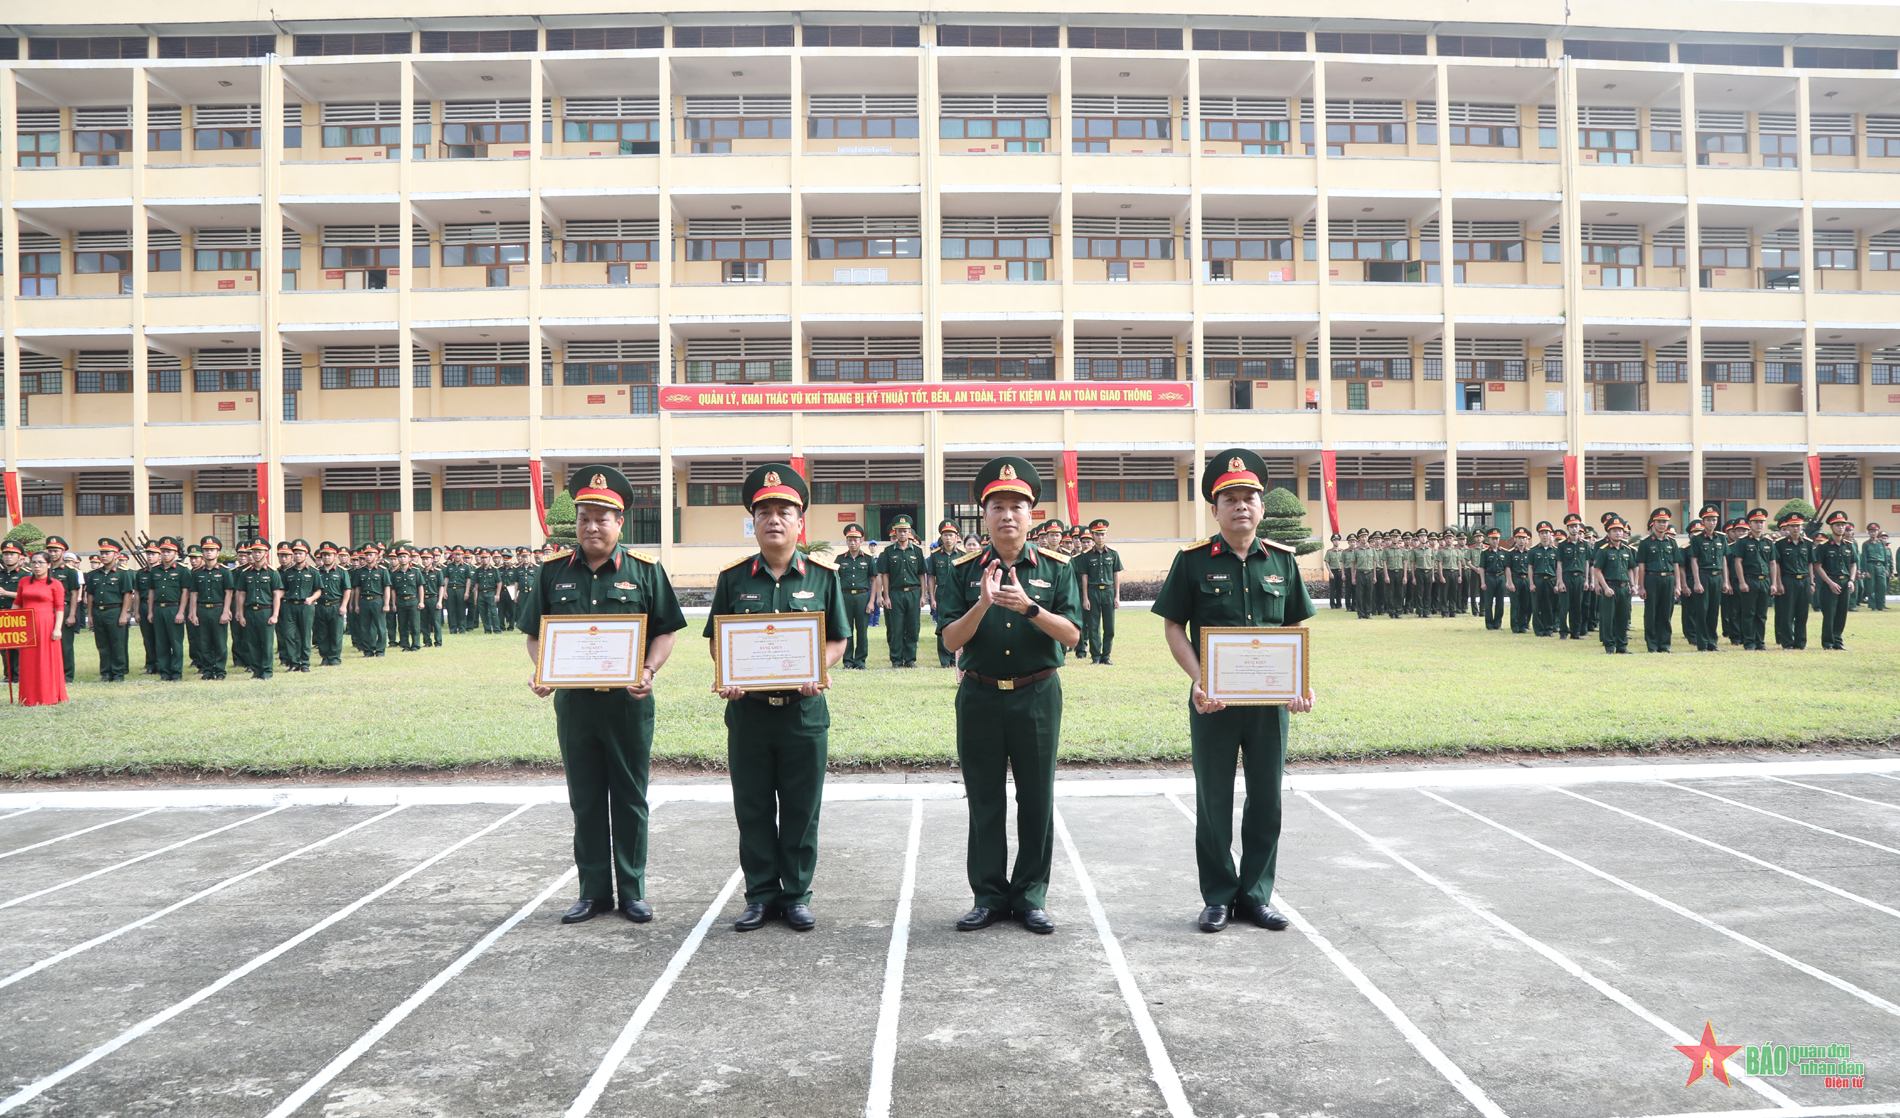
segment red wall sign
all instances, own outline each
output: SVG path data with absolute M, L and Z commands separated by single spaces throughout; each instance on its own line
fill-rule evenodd
M 587 396 L 587 404 L 606 404 L 606 394 L 591 394 Z
M 1502 382 L 1488 382 L 1487 387 L 1489 392 L 1502 392 L 1506 390 L 1506 384 Z
M 219 280 L 216 287 L 220 290 L 234 290 L 236 286 L 236 280 Z
M 236 401 L 218 401 L 217 406 L 217 410 L 221 412 L 226 411 L 236 411 Z
M 839 523 L 854 523 L 857 519 L 857 514 L 848 512 L 843 512 L 836 514 Z
M 1098 409 L 1171 410 L 1192 409 L 1194 400 L 1192 382 L 1045 382 L 1011 384 L 955 383 L 910 386 L 794 385 L 789 384 L 664 386 L 660 390 L 660 408 L 673 411 L 935 411 Z

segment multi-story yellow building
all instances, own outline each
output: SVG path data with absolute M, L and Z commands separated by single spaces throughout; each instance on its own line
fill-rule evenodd
M 1900 512 L 1900 9 L 1848 3 L 1465 3 L 1212 6 L 1205 15 L 1104 9 L 596 13 L 554 0 L 514 16 L 465 0 L 253 4 L 93 1 L 0 31 L 0 202 L 4 260 L 5 459 L 11 511 L 82 545 L 123 531 L 317 538 L 515 545 L 540 538 L 532 487 L 586 461 L 621 462 L 643 496 L 629 532 L 691 582 L 748 547 L 737 485 L 757 460 L 800 459 L 814 481 L 813 536 L 835 538 L 839 521 L 975 519 L 965 483 L 994 452 L 1026 453 L 1059 485 L 1048 515 L 1106 516 L 1131 569 L 1152 572 L 1207 525 L 1195 475 L 1209 449 L 1255 447 L 1328 532 L 1322 461 L 1335 460 L 1340 529 L 1525 523 L 1562 515 L 1568 462 L 1586 515 L 1717 501 L 1731 511 L 1814 494 L 1809 463 L 1819 460 L 1823 494 L 1860 521 Z

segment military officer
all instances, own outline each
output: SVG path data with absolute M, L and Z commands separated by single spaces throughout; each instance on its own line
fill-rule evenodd
M 366 659 L 385 656 L 389 638 L 389 616 L 394 610 L 393 592 L 391 588 L 391 570 L 381 562 L 381 550 L 372 544 L 368 546 L 364 564 L 352 577 L 352 586 L 355 591 L 361 638 L 361 653 Z
M 1706 504 L 1698 511 L 1698 524 L 1702 530 L 1699 536 L 1692 536 L 1688 549 L 1686 566 L 1691 592 L 1685 601 L 1684 634 L 1702 651 L 1719 651 L 1722 637 L 1721 619 L 1723 602 L 1733 594 L 1727 559 L 1727 538 L 1719 529 L 1720 510 L 1714 504 Z
M 139 568 L 134 574 L 135 582 L 139 595 L 139 623 L 144 655 L 143 674 L 159 674 L 155 629 L 151 613 L 151 596 L 150 574 L 160 563 L 157 541 L 148 541 L 140 550 L 141 557 Z
M 1044 908 L 1053 854 L 1053 785 L 1062 714 L 1062 691 L 1058 671 L 1080 636 L 1078 591 L 1068 558 L 1025 539 L 1043 487 L 1038 471 L 1025 459 L 1009 455 L 986 462 L 972 484 L 972 501 L 981 507 L 991 543 L 959 559 L 939 598 L 947 647 L 958 652 L 961 671 L 955 702 L 958 756 L 965 781 L 969 818 L 966 868 L 974 905 L 955 927 L 973 932 L 1014 914 L 1032 933 L 1053 933 L 1055 924 Z M 1018 850 L 1013 870 L 1006 873 L 1008 776 L 1013 776 L 1018 810 Z
M 1607 513 L 1604 522 L 1607 539 L 1594 549 L 1591 557 L 1593 581 L 1602 599 L 1599 605 L 1599 637 L 1607 654 L 1628 654 L 1628 633 L 1630 621 L 1630 572 L 1637 562 L 1635 548 L 1628 543 L 1628 525 L 1615 513 Z
M 97 542 L 102 565 L 86 580 L 85 589 L 91 605 L 93 635 L 98 653 L 101 682 L 124 682 L 128 669 L 127 649 L 129 630 L 138 609 L 135 582 L 131 573 L 121 568 L 122 550 L 117 541 L 105 536 Z
M 1502 533 L 1496 527 L 1486 530 L 1485 545 L 1479 557 L 1479 568 L 1482 576 L 1481 591 L 1482 612 L 1487 630 L 1500 630 L 1503 623 L 1503 607 L 1509 561 L 1508 555 L 1501 547 Z
M 340 565 L 338 545 L 324 540 L 318 547 L 319 567 L 315 573 L 316 599 L 312 622 L 312 635 L 320 666 L 335 666 L 341 664 L 342 631 L 346 621 L 344 608 L 351 584 L 351 574 Z
M 147 584 L 152 598 L 150 613 L 154 630 L 157 673 L 162 681 L 182 681 L 184 654 L 183 630 L 187 600 L 187 570 L 178 563 L 183 545 L 168 535 L 158 540 L 159 562 L 148 574 Z
M 495 558 L 491 553 L 484 551 L 479 555 L 473 576 L 473 580 L 483 633 L 496 633 L 500 631 L 500 613 L 499 600 L 503 579 L 502 573 L 497 567 Z
M 274 632 L 278 667 L 288 670 L 292 668 L 293 631 L 295 622 L 291 608 L 297 601 L 287 581 L 285 597 Z M 278 542 L 276 549 L 276 567 L 281 578 L 288 580 L 292 576 L 295 566 L 290 540 Z
M 457 546 L 450 549 L 448 563 L 442 568 L 449 634 L 461 634 L 466 627 L 467 598 L 473 590 L 469 583 L 473 573 L 466 560 L 466 552 L 464 548 Z
M 405 545 L 396 550 L 397 567 L 390 573 L 390 592 L 393 603 L 400 649 L 405 652 L 420 650 L 421 613 L 425 588 L 422 573 L 415 567 L 415 554 L 409 546 Z
M 1512 547 L 1503 553 L 1505 562 L 1504 590 L 1510 598 L 1510 631 L 1519 634 L 1529 631 L 1533 592 L 1529 550 L 1531 538 L 1530 530 L 1520 525 L 1513 530 Z
M 1859 565 L 1859 549 L 1853 539 L 1853 525 L 1845 512 L 1836 509 L 1827 516 L 1826 525 L 1832 534 L 1830 538 L 1812 547 L 1810 580 L 1822 618 L 1822 649 L 1844 650 L 1843 635 Z
M 289 562 L 280 564 L 279 572 L 285 591 L 281 610 L 284 620 L 278 627 L 280 659 L 287 671 L 309 673 L 315 605 L 318 597 L 316 573 L 307 540 L 297 539 L 289 543 Z
M 234 582 L 231 573 L 218 561 L 223 546 L 220 538 L 214 535 L 201 536 L 198 546 L 203 563 L 190 577 L 188 620 L 197 634 L 200 652 L 197 665 L 203 680 L 221 680 L 226 678 L 228 662 L 227 638 L 233 615 Z
M 1893 554 L 1887 542 L 1887 535 L 1878 523 L 1870 522 L 1867 526 L 1868 538 L 1861 546 L 1859 565 L 1866 583 L 1865 600 L 1871 610 L 1886 611 L 1889 585 L 1893 563 Z
M 421 616 L 422 628 L 422 647 L 441 647 L 443 643 L 443 628 L 442 621 L 445 604 L 445 581 L 442 571 L 443 557 L 438 550 L 424 554 L 421 566 L 423 581 L 423 592 Z M 537 553 L 536 563 L 544 560 L 545 552 Z
M 1582 535 L 1582 519 L 1577 513 L 1567 513 L 1563 519 L 1564 536 L 1556 545 L 1559 569 L 1564 584 L 1559 599 L 1558 631 L 1560 639 L 1582 639 L 1588 634 L 1583 612 L 1590 599 L 1587 578 L 1589 552 Z
M 914 541 L 912 523 L 907 515 L 899 515 L 891 523 L 892 544 L 877 557 L 876 569 L 879 601 L 886 612 L 887 638 L 892 668 L 911 668 L 916 666 L 916 647 L 920 622 L 920 596 L 926 563 L 923 551 Z
M 1196 790 L 1196 851 L 1199 885 L 1204 905 L 1197 924 L 1205 932 L 1221 932 L 1235 914 L 1271 930 L 1284 930 L 1289 921 L 1271 905 L 1281 824 L 1280 790 L 1285 759 L 1289 713 L 1310 712 L 1316 699 L 1311 689 L 1287 706 L 1230 707 L 1208 697 L 1201 687 L 1200 638 L 1204 626 L 1298 626 L 1315 613 L 1291 547 L 1258 535 L 1267 473 L 1264 461 L 1254 452 L 1236 448 L 1213 455 L 1202 474 L 1202 495 L 1212 507 L 1220 532 L 1178 553 L 1151 610 L 1162 617 L 1170 653 L 1191 682 L 1188 715 Z M 1233 797 L 1237 762 L 1245 774 L 1239 868 L 1232 859 Z
M 824 693 L 829 683 L 807 683 L 796 689 L 748 691 L 735 686 L 717 690 L 726 704 L 728 767 L 739 834 L 739 860 L 746 879 L 745 907 L 733 929 L 748 932 L 779 916 L 795 931 L 811 931 L 816 921 L 809 905 L 828 752 L 829 713 Z M 722 616 L 812 612 L 823 613 L 825 666 L 840 662 L 847 646 L 844 598 L 836 568 L 821 558 L 797 553 L 809 492 L 806 481 L 789 464 L 773 463 L 753 468 L 740 490 L 752 518 L 760 552 L 727 565 L 717 578 L 704 631 L 717 659 L 716 619 Z
M 1354 594 L 1355 610 L 1359 619 L 1368 619 L 1377 606 L 1382 568 L 1379 555 L 1373 539 L 1362 530 L 1358 543 L 1351 553 L 1354 572 Z
M 567 489 L 575 504 L 577 549 L 545 560 L 528 582 L 518 619 L 530 663 L 538 665 L 542 616 L 596 613 L 646 615 L 646 646 L 641 678 L 636 685 L 602 689 L 554 689 L 529 685 L 541 698 L 553 694 L 558 737 L 574 821 L 574 855 L 579 874 L 580 899 L 561 917 L 563 923 L 576 923 L 617 908 L 626 919 L 640 924 L 652 920 L 652 908 L 644 898 L 648 815 L 646 794 L 654 719 L 652 680 L 669 659 L 678 631 L 687 624 L 665 571 L 654 557 L 622 547 L 618 541 L 634 491 L 623 474 L 605 465 L 580 467 L 570 478 Z
M 1674 535 L 1671 512 L 1665 507 L 1658 507 L 1650 514 L 1648 536 L 1636 546 L 1636 565 L 1632 572 L 1632 584 L 1639 587 L 1644 601 L 1644 633 L 1647 652 L 1670 653 L 1673 636 L 1672 622 L 1675 602 L 1684 592 L 1683 564 L 1686 556 Z
M 65 563 L 69 547 L 61 536 L 47 535 L 42 545 L 48 556 L 49 566 L 49 578 L 62 584 L 65 594 L 65 615 L 61 620 L 62 658 L 65 682 L 71 684 L 74 680 L 75 663 L 74 644 L 78 627 L 78 615 L 83 606 L 82 582 L 78 571 Z
M 1538 543 L 1530 549 L 1534 599 L 1533 604 L 1533 631 L 1536 636 L 1548 637 L 1559 630 L 1559 604 L 1564 594 L 1564 586 L 1561 559 L 1555 543 L 1555 528 L 1548 520 L 1537 523 Z
M 1124 567 L 1119 553 L 1108 545 L 1109 520 L 1095 517 L 1081 536 L 1081 549 L 1071 562 L 1071 569 L 1075 574 L 1082 612 L 1083 630 L 1082 646 L 1087 646 L 1093 664 L 1109 665 L 1115 636 L 1121 574 Z
M 875 578 L 875 561 L 863 551 L 864 529 L 853 522 L 845 527 L 846 554 L 836 560 L 849 630 L 847 650 L 841 664 L 847 669 L 864 670 L 868 649 L 868 617 Z
M 269 566 L 270 550 L 268 543 L 254 539 L 245 548 L 251 566 L 236 571 L 234 605 L 245 653 L 240 663 L 250 670 L 254 679 L 270 679 L 274 673 L 273 632 L 278 620 L 284 594 L 281 573 Z
M 1328 574 L 1328 587 L 1329 607 L 1336 610 L 1341 608 L 1344 593 L 1345 551 L 1341 534 L 1333 533 L 1330 537 L 1329 546 L 1324 556 L 1325 563 Z
M 923 597 L 928 604 L 933 617 L 939 666 L 944 668 L 955 667 L 955 657 L 943 644 L 943 626 L 936 603 L 936 591 L 942 579 L 950 576 L 954 561 L 961 553 L 961 535 L 955 521 L 945 519 L 938 524 L 939 542 L 928 558 L 924 581 Z
M 1405 552 L 1399 531 L 1393 530 L 1387 533 L 1386 545 L 1382 553 L 1382 561 L 1385 577 L 1382 610 L 1390 619 L 1398 619 L 1403 605 L 1404 596 L 1409 579 Z
M 1799 513 L 1788 512 L 1775 523 L 1783 535 L 1772 542 L 1780 588 L 1772 591 L 1776 640 L 1780 649 L 1805 650 L 1808 616 L 1812 603 L 1812 585 L 1810 579 L 1813 545 L 1804 533 L 1806 518 Z

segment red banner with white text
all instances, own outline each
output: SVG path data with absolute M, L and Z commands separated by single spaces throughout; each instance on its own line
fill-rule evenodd
M 1332 451 L 1320 451 L 1323 489 L 1329 525 L 1329 534 L 1338 534 L 1342 533 L 1338 510 L 1336 464 L 1336 453 Z
M 671 411 L 920 411 L 1097 409 L 1186 410 L 1194 406 L 1194 388 L 1192 382 L 1042 382 L 1008 383 L 969 382 L 904 385 L 826 385 L 804 384 L 673 385 L 660 388 L 659 407 Z

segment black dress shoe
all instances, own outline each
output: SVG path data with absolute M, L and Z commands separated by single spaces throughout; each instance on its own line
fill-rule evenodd
M 1248 914 L 1255 924 L 1268 930 L 1279 931 L 1285 930 L 1290 924 L 1289 919 L 1267 904 L 1247 906 Z
M 815 917 L 807 904 L 797 903 L 785 907 L 783 911 L 783 918 L 788 926 L 795 931 L 803 932 L 812 930 L 815 926 Z
M 618 906 L 621 914 L 628 920 L 635 923 L 645 923 L 651 921 L 653 917 L 653 911 L 650 904 L 645 899 L 623 899 Z
M 575 903 L 561 918 L 562 924 L 572 924 L 586 921 L 613 908 L 612 900 L 583 898 Z
M 1211 933 L 1223 930 L 1229 925 L 1229 910 L 1227 905 L 1208 905 L 1201 913 L 1198 922 L 1200 930 Z
M 1050 934 L 1055 931 L 1055 923 L 1043 909 L 1032 909 L 1017 913 L 1017 917 L 1025 928 L 1034 933 L 1042 935 Z
M 767 919 L 774 914 L 768 907 L 762 904 L 748 904 L 733 925 L 735 931 L 744 932 L 758 929 L 763 926 Z
M 999 921 L 1008 915 L 1007 910 L 993 909 L 981 906 L 975 906 L 967 914 L 956 922 L 955 926 L 958 931 L 971 931 L 983 929 Z

